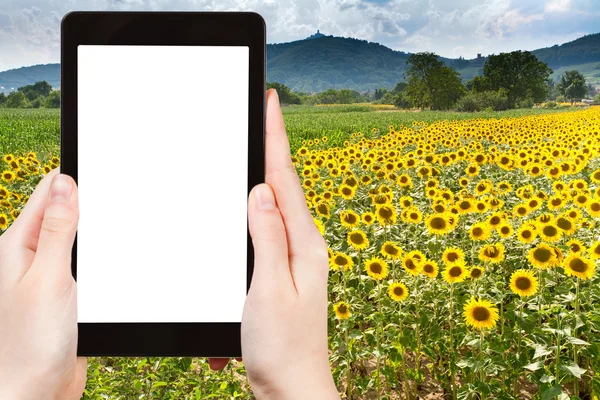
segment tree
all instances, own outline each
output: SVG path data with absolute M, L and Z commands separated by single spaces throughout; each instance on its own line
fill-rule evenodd
M 570 71 L 566 71 L 561 77 L 557 87 L 560 93 L 564 96 L 573 104 L 573 101 L 580 100 L 586 96 L 588 91 L 585 80 L 584 76 L 576 70 L 572 70 Z
M 52 90 L 52 86 L 48 82 L 44 81 L 39 81 L 32 85 L 28 85 L 18 88 L 18 91 L 24 93 L 28 100 L 31 101 L 38 97 L 45 97 L 49 95 Z
M 407 87 L 403 91 L 412 105 L 421 108 L 430 108 L 436 110 L 450 109 L 463 94 L 465 90 L 460 79 L 460 74 L 440 61 L 436 54 L 428 52 L 411 54 L 406 63 L 408 67 L 405 73 L 408 83 Z
M 7 96 L 7 100 L 6 105 L 9 108 L 25 108 L 27 105 L 27 99 L 25 95 L 21 92 L 17 91 L 18 92 L 12 92 Z
M 600 93 L 598 94 L 594 97 L 594 103 L 600 104 Z
M 46 100 L 45 107 L 48 108 L 60 108 L 61 100 L 61 95 L 60 90 L 56 90 L 56 91 L 51 92 L 48 96 Z
M 547 64 L 538 60 L 532 53 L 525 51 L 515 51 L 510 53 L 504 53 L 489 56 L 484 66 L 484 79 L 488 90 L 496 90 L 505 89 L 507 95 L 510 108 L 514 108 L 517 103 L 530 99 L 535 102 L 539 103 L 545 100 L 548 92 L 547 80 L 552 71 Z
M 267 89 L 273 88 L 277 91 L 280 103 L 283 104 L 301 104 L 300 97 L 293 93 L 290 88 L 283 84 L 278 82 L 271 82 L 267 84 Z
M 379 100 L 385 96 L 388 92 L 388 89 L 386 88 L 383 88 L 379 89 L 375 89 L 374 93 L 373 98 L 375 101 Z
M 5 94 L 1 92 L 0 93 L 0 107 L 3 107 L 7 101 L 7 98 Z
M 488 90 L 488 87 L 487 82 L 483 76 L 475 76 L 472 80 L 468 81 L 465 86 L 467 90 L 478 93 L 483 92 Z

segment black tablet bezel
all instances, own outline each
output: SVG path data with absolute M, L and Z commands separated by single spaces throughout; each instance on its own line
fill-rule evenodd
M 234 12 L 71 12 L 63 18 L 61 26 L 61 172 L 71 176 L 78 182 L 77 154 L 77 45 L 130 45 L 249 46 L 249 93 L 248 194 L 252 187 L 264 181 L 265 67 L 266 28 L 263 18 L 256 13 Z M 78 356 L 191 356 L 214 357 L 241 357 L 240 323 L 78 323 Z M 247 238 L 247 290 L 250 286 L 253 270 L 253 249 L 249 232 Z M 77 238 L 72 253 L 72 274 L 77 279 Z

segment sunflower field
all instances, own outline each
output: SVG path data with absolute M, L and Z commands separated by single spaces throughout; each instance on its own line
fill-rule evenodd
M 305 189 L 306 201 L 329 247 L 330 279 L 330 348 L 335 379 L 346 398 L 423 398 L 427 395 L 454 399 L 595 398 L 600 394 L 600 297 L 595 264 L 600 257 L 600 107 L 583 111 L 513 118 L 442 121 L 389 128 L 389 133 L 367 140 L 361 132 L 354 133 L 340 146 L 328 146 L 326 137 L 305 141 L 292 157 Z

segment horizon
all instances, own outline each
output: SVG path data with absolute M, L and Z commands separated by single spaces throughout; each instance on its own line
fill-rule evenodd
M 521 48 L 509 50 L 501 53 L 520 50 L 525 51 L 534 51 L 543 48 L 548 48 L 557 45 L 562 45 L 586 36 L 600 34 L 600 32 L 594 32 L 585 34 L 574 39 L 552 44 L 544 47 L 531 49 L 525 49 Z M 5 69 L 4 70 L 0 69 L 0 73 L 18 69 L 55 64 L 61 64 L 58 60 L 57 62 L 39 63 L 38 64 L 22 65 L 17 67 Z M 267 45 L 277 45 L 289 43 L 306 40 L 310 39 L 310 35 L 303 38 L 282 42 L 275 42 L 267 43 Z M 312 34 L 318 33 L 317 32 L 327 37 L 334 37 L 346 39 L 350 39 L 365 40 L 365 39 L 332 35 L 318 31 Z M 462 56 L 452 57 L 448 57 L 435 53 L 440 57 L 444 58 L 457 59 Z M 500 53 L 491 53 L 485 54 L 481 53 L 481 57 L 485 58 L 491 55 Z M 404 50 L 392 49 L 390 50 L 408 53 L 413 53 Z M 374 43 L 390 48 L 384 44 L 367 40 L 370 43 Z M 477 54 L 475 57 L 469 58 L 463 56 L 464 59 L 469 60 L 477 59 Z
M 242 0 L 224 0 L 217 3 L 207 0 L 75 0 L 67 2 L 43 0 L 0 0 L 4 3 L 0 15 L 0 71 L 41 64 L 60 63 L 60 22 L 63 15 L 70 11 L 252 11 L 260 13 L 267 22 L 267 40 L 269 44 L 281 44 L 304 39 L 319 30 L 327 35 L 358 39 L 381 44 L 393 50 L 413 53 L 431 51 L 445 58 L 476 58 L 477 52 L 486 55 L 517 50 L 532 50 L 565 43 L 580 37 L 600 31 L 600 11 L 593 0 L 488 0 L 484 2 L 477 0 L 456 0 L 450 3 L 444 0 L 430 0 L 426 2 L 415 0 L 284 0 L 278 1 Z

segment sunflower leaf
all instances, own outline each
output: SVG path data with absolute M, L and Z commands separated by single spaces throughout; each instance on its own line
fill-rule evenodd
M 552 353 L 553 352 L 546 347 L 546 346 L 539 344 L 534 344 L 535 352 L 533 359 L 537 359 L 538 358 Z
M 524 366 L 524 368 L 533 372 L 534 372 L 544 367 L 544 363 L 541 361 L 537 361 L 537 362 Z
M 566 338 L 569 343 L 575 345 L 589 346 L 591 344 L 581 339 L 569 336 Z
M 576 364 L 571 364 L 573 365 L 565 366 L 561 366 L 561 369 L 566 371 L 570 373 L 572 375 L 577 378 L 581 378 L 587 371 L 586 369 L 583 369 Z

